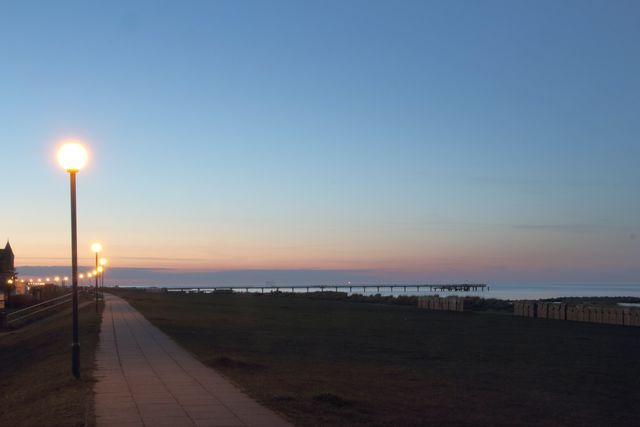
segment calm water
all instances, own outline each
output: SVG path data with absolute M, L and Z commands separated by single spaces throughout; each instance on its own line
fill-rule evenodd
M 391 293 L 388 288 L 381 287 L 380 292 L 373 288 L 366 291 L 354 287 L 354 293 L 372 295 L 379 293 L 383 295 L 433 295 L 437 294 L 441 296 L 454 295 L 470 295 L 488 298 L 511 299 L 534 299 L 558 297 L 578 296 L 627 296 L 640 297 L 640 283 L 628 284 L 557 284 L 524 283 L 520 284 L 489 284 L 489 290 L 473 292 L 431 292 L 423 289 L 419 292 L 409 289 L 407 291 L 395 290 Z M 239 292 L 244 292 L 245 288 L 234 288 Z M 319 288 L 310 287 L 310 291 L 319 291 Z M 281 285 L 283 291 L 287 291 L 286 285 Z M 175 287 L 192 288 L 186 285 Z M 306 290 L 296 292 L 305 292 Z
M 481 296 L 504 299 L 534 299 L 560 297 L 606 296 L 627 296 L 640 297 L 640 283 L 630 284 L 568 284 L 499 284 L 491 285 L 488 292 L 473 294 Z

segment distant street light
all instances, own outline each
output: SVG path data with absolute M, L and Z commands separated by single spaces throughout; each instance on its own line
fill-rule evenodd
M 82 145 L 76 142 L 70 141 L 61 146 L 57 153 L 57 157 L 60 164 L 70 175 L 71 226 L 72 277 L 72 328 L 73 332 L 72 345 L 72 373 L 76 379 L 80 379 L 80 350 L 78 332 L 78 281 L 77 248 L 76 182 L 76 173 L 86 165 L 88 158 L 88 154 Z
M 96 242 L 91 245 L 91 250 L 94 252 L 95 256 L 95 271 L 94 269 L 93 274 L 95 277 L 95 304 L 96 314 L 98 311 L 98 274 L 97 276 L 99 266 L 97 265 L 99 264 L 98 257 L 99 254 L 102 250 L 102 246 L 101 244 Z

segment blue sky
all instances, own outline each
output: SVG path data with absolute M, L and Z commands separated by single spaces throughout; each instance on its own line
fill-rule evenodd
M 402 279 L 557 280 L 637 281 L 640 276 L 640 195 L 635 187 L 640 180 L 640 54 L 640 5 L 635 1 L 273 2 L 154 1 L 150 2 L 26 2 L 0 3 L 0 135 L 9 200 L 18 207 L 2 213 L 0 234 L 11 238 L 20 265 L 64 265 L 68 263 L 68 210 L 66 177 L 53 162 L 58 141 L 71 135 L 85 139 L 92 153 L 91 165 L 79 177 L 80 247 L 99 238 L 118 266 L 147 268 L 166 267 L 196 270 L 299 269 L 368 270 Z

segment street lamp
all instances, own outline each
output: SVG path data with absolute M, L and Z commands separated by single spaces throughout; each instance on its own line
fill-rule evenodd
M 108 262 L 107 258 L 101 258 L 100 261 L 100 266 L 101 266 L 103 270 L 101 272 L 101 294 L 103 301 L 104 299 L 104 278 L 106 267 L 108 263 Z
M 88 158 L 87 152 L 82 145 L 77 142 L 69 141 L 61 146 L 58 150 L 57 157 L 60 164 L 70 175 L 71 226 L 72 277 L 72 328 L 73 332 L 72 345 L 72 373 L 76 379 L 80 379 L 80 349 L 78 335 L 78 281 L 77 248 L 77 226 L 76 203 L 76 173 L 86 165 Z
M 93 273 L 95 277 L 95 304 L 96 312 L 98 312 L 98 277 L 97 273 L 98 267 L 98 255 L 102 250 L 102 246 L 101 244 L 96 242 L 91 245 L 91 250 L 94 252 L 95 256 L 95 269 Z
M 99 281 L 99 285 L 98 289 L 101 289 L 102 283 L 102 277 L 104 269 L 102 266 L 98 266 L 97 270 Z

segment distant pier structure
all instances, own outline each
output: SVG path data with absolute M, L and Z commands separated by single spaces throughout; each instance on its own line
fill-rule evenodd
M 409 291 L 452 292 L 473 292 L 489 290 L 489 286 L 485 284 L 466 283 L 462 284 L 356 284 L 308 285 L 277 285 L 269 281 L 267 284 L 258 286 L 213 286 L 191 287 L 168 287 L 166 291 L 199 292 L 228 291 L 261 292 L 306 292 L 347 291 L 351 293 L 362 290 L 364 292 L 375 290 L 378 292 L 385 291 L 392 292 L 397 291 L 401 291 L 405 292 Z

